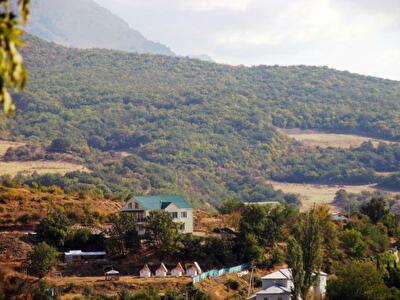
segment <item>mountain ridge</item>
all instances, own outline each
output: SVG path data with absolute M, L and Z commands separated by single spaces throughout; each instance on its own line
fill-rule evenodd
M 163 55 L 175 55 L 169 48 L 159 43 L 153 42 L 147 39 L 138 31 L 133 29 L 123 20 L 92 0 L 37 0 L 32 2 L 31 13 L 31 18 L 27 28 L 27 32 L 48 41 L 54 42 L 66 46 L 80 48 L 98 48 L 122 50 L 130 52 L 160 54 Z

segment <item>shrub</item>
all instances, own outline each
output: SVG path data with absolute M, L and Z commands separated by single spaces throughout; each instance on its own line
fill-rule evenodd
M 225 283 L 225 286 L 229 289 L 237 290 L 238 289 L 240 285 L 238 281 L 232 279 L 228 279 Z

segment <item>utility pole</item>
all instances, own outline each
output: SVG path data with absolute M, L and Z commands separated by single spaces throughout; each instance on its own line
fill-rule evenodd
M 254 273 L 255 265 L 253 260 L 251 263 L 251 270 L 249 282 L 248 296 L 250 296 L 254 289 Z

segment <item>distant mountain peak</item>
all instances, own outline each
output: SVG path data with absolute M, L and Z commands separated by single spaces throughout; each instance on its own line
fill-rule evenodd
M 148 40 L 139 32 L 133 29 L 123 20 L 106 9 L 102 7 L 92 0 L 37 0 L 32 2 L 31 13 L 31 19 L 27 31 L 31 34 L 35 35 L 43 39 L 66 46 L 80 48 L 100 48 L 121 50 L 131 52 L 156 54 L 167 55 L 175 55 L 167 46 Z

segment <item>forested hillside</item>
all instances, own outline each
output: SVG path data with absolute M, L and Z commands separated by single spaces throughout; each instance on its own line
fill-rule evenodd
M 286 128 L 297 127 L 359 133 L 400 141 L 399 115 L 400 109 L 400 83 L 336 71 L 326 68 L 300 66 L 288 67 L 268 66 L 250 67 L 234 67 L 185 58 L 135 54 L 106 50 L 80 50 L 67 48 L 29 37 L 24 54 L 30 74 L 29 85 L 24 94 L 15 96 L 17 111 L 15 119 L 2 126 L 2 138 L 16 137 L 47 145 L 57 137 L 69 140 L 72 150 L 85 158 L 95 180 L 75 173 L 57 181 L 60 185 L 71 186 L 78 181 L 99 188 L 104 184 L 103 192 L 130 190 L 134 192 L 173 191 L 188 194 L 191 198 L 216 204 L 229 197 L 239 197 L 245 200 L 277 199 L 296 202 L 293 196 L 277 193 L 259 179 L 271 176 L 292 181 L 370 182 L 375 172 L 381 170 L 400 171 L 398 163 L 389 166 L 393 160 L 399 162 L 400 152 L 399 146 L 375 148 L 364 145 L 356 149 L 343 150 L 329 149 L 304 150 L 301 146 L 295 145 L 276 131 L 276 127 Z M 104 151 L 128 151 L 132 156 L 117 159 Z M 314 171 L 329 172 L 332 166 L 340 168 L 324 177 Z M 53 181 L 41 178 L 43 184 Z M 371 162 L 370 157 L 380 161 Z M 312 170 L 312 177 L 306 174 Z
M 106 9 L 102 7 L 92 0 L 36 0 L 32 1 L 31 16 L 28 28 L 28 32 L 40 37 L 45 40 L 72 47 L 83 48 L 99 48 L 123 50 L 131 52 L 161 54 L 166 55 L 175 55 L 169 48 L 162 44 L 150 41 L 144 37 L 141 33 L 133 29 L 123 20 Z

